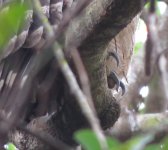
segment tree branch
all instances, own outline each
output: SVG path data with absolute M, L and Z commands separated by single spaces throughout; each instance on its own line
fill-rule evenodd
M 115 137 L 122 141 L 124 141 L 135 135 L 139 134 L 137 133 L 151 134 L 155 134 L 159 132 L 163 129 L 167 128 L 167 120 L 164 119 L 167 118 L 168 113 L 167 112 L 165 113 L 158 113 L 144 114 L 140 115 L 132 114 L 130 117 L 130 114 L 125 115 L 118 120 L 112 129 L 107 131 L 107 134 L 111 134 L 110 135 Z M 132 128 L 132 125 L 135 124 L 134 128 Z M 166 133 L 167 135 L 167 132 Z

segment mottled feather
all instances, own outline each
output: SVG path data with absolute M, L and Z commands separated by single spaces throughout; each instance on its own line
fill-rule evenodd
M 18 28 L 17 30 L 11 39 L 8 43 L 4 48 L 0 56 L 0 103 L 1 103 L 5 102 L 1 99 L 3 99 L 7 100 L 8 95 L 12 89 L 12 87 L 19 75 L 18 74 L 22 71 L 25 66 L 24 64 L 28 63 L 28 60 L 34 52 L 33 49 L 37 47 L 39 43 L 45 43 L 45 34 L 46 34 L 43 26 L 41 22 L 36 15 L 33 10 L 33 8 L 31 4 L 31 1 L 25 1 L 29 3 L 29 8 L 30 9 L 25 12 L 25 16 L 22 28 L 21 26 L 21 22 L 18 22 Z M 59 23 L 62 18 L 62 14 L 63 10 L 64 2 L 63 0 L 40 0 L 41 5 L 42 7 L 41 8 L 45 16 L 47 17 L 54 29 L 56 29 Z M 5 3 L 4 11 L 8 11 L 9 7 L 8 3 L 12 2 L 12 0 L 0 0 L 0 6 L 3 6 Z M 25 2 L 24 0 L 20 0 L 21 4 L 21 5 Z
M 125 28 L 118 34 L 112 39 L 108 47 L 107 48 L 107 55 L 109 55 L 109 53 L 116 53 L 118 56 L 119 61 L 119 65 L 117 65 L 117 61 L 115 57 L 109 56 L 107 57 L 106 62 L 106 68 L 107 76 L 111 74 L 111 72 L 115 72 L 119 80 L 120 80 L 123 78 L 125 78 L 127 80 L 126 76 L 128 71 L 128 69 L 131 59 L 132 53 L 133 55 L 134 39 L 134 35 L 136 28 L 135 24 L 137 24 L 138 20 L 138 16 L 137 18 L 133 18 L 135 19 Z M 112 82 L 110 86 L 113 87 L 114 87 L 115 82 L 111 81 Z

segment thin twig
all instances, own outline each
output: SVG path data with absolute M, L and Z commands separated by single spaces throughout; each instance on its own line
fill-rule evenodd
M 47 16 L 46 18 L 42 11 L 40 2 L 38 1 L 40 0 L 31 0 L 33 1 L 33 5 L 35 12 L 43 24 L 43 25 L 46 30 L 48 37 L 47 39 L 51 39 L 54 38 L 54 31 L 52 27 L 50 25 L 48 21 L 48 20 Z
M 81 88 L 83 92 L 87 97 L 87 99 L 90 105 L 91 108 L 92 106 L 92 109 L 96 112 L 94 109 L 95 109 L 94 106 L 91 94 L 89 81 L 88 76 L 86 70 L 82 61 L 79 53 L 77 49 L 75 48 L 73 48 L 70 50 L 73 61 L 75 65 L 76 69 L 78 73 L 79 81 L 80 79 Z
M 156 59 L 156 62 L 157 68 L 159 72 L 159 74 L 163 74 L 162 73 L 161 69 L 159 65 L 160 58 L 164 55 L 168 53 L 168 49 L 164 49 L 161 53 L 160 51 L 160 55 L 159 53 Z
M 60 34 L 65 28 L 69 23 L 70 21 L 71 20 L 76 16 L 79 14 L 80 14 L 81 11 L 85 8 L 87 8 L 85 7 L 89 5 L 88 4 L 93 0 L 78 0 L 78 1 L 75 8 L 71 9 L 69 9 L 64 13 L 62 22 L 61 23 L 59 27 L 58 33 L 58 37 Z
M 89 104 L 86 97 L 82 92 L 77 82 L 75 77 L 68 64 L 66 60 L 65 59 L 63 52 L 60 46 L 57 42 L 55 42 L 52 48 L 55 54 L 55 56 L 62 71 L 70 87 L 71 91 L 76 98 L 76 99 L 80 106 L 82 111 L 88 120 L 93 130 L 97 136 L 98 139 L 103 150 L 107 149 L 107 145 L 105 137 L 101 129 L 100 124 L 95 113 L 94 113 Z
M 162 49 L 162 46 L 160 40 L 157 19 L 158 19 L 155 10 L 154 12 L 154 8 L 151 8 L 152 11 L 149 12 L 148 17 L 147 23 L 148 33 L 149 34 L 148 39 L 149 37 L 150 43 L 149 48 L 153 51 L 150 55 L 151 59 L 150 61 L 152 61 L 152 64 L 155 68 L 155 64 L 157 63 L 157 58 L 156 56 L 160 54 L 164 49 Z M 165 102 L 166 109 L 168 106 L 168 95 L 167 91 L 168 87 L 167 72 L 165 71 L 166 69 L 166 58 L 162 57 L 161 56 L 159 63 L 158 61 L 158 65 L 159 65 L 162 76 L 161 77 L 161 83 L 163 86 L 164 94 L 166 101 L 165 100 L 166 104 Z M 149 63 L 149 59 L 148 62 L 146 60 L 146 63 L 150 64 Z M 150 0 L 154 3 L 155 3 L 153 0 Z M 155 58 L 154 56 L 155 53 Z M 153 56 L 154 58 L 151 57 Z M 152 4 L 154 5 L 156 4 Z M 151 6 L 153 7 L 155 6 Z
M 48 20 L 44 14 L 42 13 L 41 9 L 41 5 L 39 1 L 40 0 L 32 0 L 33 5 L 35 12 L 41 21 L 44 26 L 45 30 L 48 31 L 49 31 L 49 35 L 48 35 L 50 38 L 44 47 L 44 49 L 50 47 L 55 40 L 59 38 L 61 34 L 62 34 L 73 18 L 75 18 L 88 4 L 92 1 L 90 0 L 82 0 L 77 2 L 76 7 L 72 9 L 73 8 L 70 8 L 66 11 L 65 12 L 61 21 L 59 25 L 58 30 L 57 29 L 54 34 L 54 31 Z
M 130 114 L 126 114 L 126 115 L 119 118 L 118 122 L 114 125 L 109 134 L 115 137 L 115 138 L 119 138 L 121 140 L 128 140 L 130 137 L 131 136 L 137 135 L 137 133 L 153 134 L 157 134 L 159 132 L 164 129 L 168 129 L 168 120 L 164 118 L 167 118 L 168 114 L 167 112 L 163 113 L 158 113 L 140 114 L 131 114 L 131 117 Z M 151 124 L 148 123 L 152 120 L 155 120 L 155 123 Z M 133 121 L 135 125 L 133 129 Z M 129 121 L 132 120 L 131 122 Z M 167 135 L 168 131 L 166 134 Z
M 64 57 L 64 55 L 60 46 L 56 41 L 51 48 L 55 54 L 55 56 L 62 71 L 70 87 L 72 93 L 75 95 L 76 99 L 80 106 L 84 114 L 90 123 L 96 135 L 99 140 L 101 146 L 103 150 L 106 149 L 107 149 L 107 145 L 105 137 L 102 131 L 98 120 L 96 115 L 91 108 L 88 102 L 86 97 L 82 92 L 76 80 L 74 75 Z M 46 29 L 51 31 L 52 29 L 51 25 L 50 24 L 42 13 L 39 11 L 40 7 L 40 2 L 38 5 L 34 5 L 35 11 L 38 12 L 37 14 L 39 18 L 44 25 L 44 26 Z M 74 13 L 80 11 L 77 9 L 79 11 L 75 11 L 69 16 L 66 18 L 65 16 L 65 25 L 62 24 L 63 27 L 68 23 L 70 18 L 76 14 Z M 80 8 L 84 3 L 81 2 Z M 38 0 L 33 0 L 33 2 L 36 1 Z M 87 1 L 89 0 L 85 0 Z

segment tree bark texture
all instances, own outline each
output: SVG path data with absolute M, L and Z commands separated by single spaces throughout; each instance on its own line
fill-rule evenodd
M 106 129 L 112 126 L 118 118 L 120 113 L 120 107 L 117 101 L 113 96 L 111 91 L 108 87 L 107 78 L 111 71 L 115 71 L 120 80 L 127 74 L 127 72 L 133 50 L 133 37 L 137 22 L 137 16 L 132 22 L 132 19 L 141 11 L 141 0 L 94 0 L 89 5 L 79 16 L 72 20 L 65 34 L 65 49 L 72 47 L 76 47 L 78 48 L 90 80 L 91 89 L 93 100 L 97 112 L 103 129 Z M 36 112 L 37 118 L 33 119 L 29 124 L 27 128 L 48 133 L 69 145 L 76 145 L 72 137 L 73 133 L 77 130 L 84 127 L 89 127 L 87 120 L 85 118 L 81 112 L 64 78 L 60 72 L 52 66 L 55 62 L 51 56 L 50 62 L 39 73 L 33 81 L 30 91 L 29 98 L 34 102 L 34 94 L 37 100 L 40 104 L 40 100 L 51 99 L 51 102 L 44 112 L 40 113 Z M 9 136 L 13 142 L 17 145 L 20 150 L 25 149 L 31 150 L 51 149 L 41 142 L 36 138 L 31 136 L 24 132 L 15 130 Z M 17 61 L 18 56 L 22 58 L 23 49 L 19 49 L 17 53 L 13 54 L 3 61 L 5 66 Z M 50 75 L 50 74 L 54 74 L 54 76 L 50 82 L 51 84 L 48 89 L 42 88 L 47 94 L 37 91 L 40 90 L 39 85 L 43 85 Z M 116 67 L 116 62 L 113 58 L 109 58 L 107 53 L 112 52 L 116 52 L 119 58 L 120 62 L 118 67 Z M 19 70 L 23 71 L 29 60 L 29 58 L 26 63 L 24 59 L 22 64 L 19 68 L 15 68 L 17 72 Z M 42 115 L 43 115 L 48 112 L 53 114 L 47 119 L 37 117 Z M 30 57 L 34 54 L 31 49 L 27 52 Z M 55 107 L 57 111 L 56 113 L 52 113 Z M 2 96 L 7 96 L 6 91 Z

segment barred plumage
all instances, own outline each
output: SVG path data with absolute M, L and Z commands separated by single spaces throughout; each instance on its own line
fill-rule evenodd
M 33 9 L 31 5 L 31 3 L 29 0 L 30 9 L 26 11 L 25 17 L 24 24 L 22 28 L 20 26 L 21 23 L 18 23 L 18 29 L 17 34 L 13 36 L 6 46 L 3 51 L 3 54 L 1 54 L 1 60 L 5 58 L 11 54 L 11 53 L 15 52 L 21 48 L 21 47 L 28 48 L 32 48 L 36 46 L 41 40 L 45 40 L 45 32 L 43 26 L 40 21 L 36 15 L 33 11 Z M 64 2 L 67 6 L 67 1 L 59 0 L 40 0 L 40 1 L 42 8 L 41 8 L 44 14 L 48 19 L 53 27 L 56 29 L 62 17 L 62 13 Z M 7 2 L 1 0 L 0 3 L 2 5 Z M 72 2 L 72 0 L 70 0 L 70 1 L 68 4 L 69 6 Z M 21 1 L 21 4 L 25 2 L 23 1 Z
M 21 28 L 21 22 L 18 23 L 18 29 L 11 39 L 8 43 L 2 51 L 1 49 L 0 60 L 0 103 L 3 103 L 4 101 L 3 99 L 7 100 L 8 95 L 12 89 L 12 87 L 19 75 L 19 73 L 23 71 L 29 61 L 30 57 L 35 53 L 36 53 L 35 48 L 38 47 L 38 44 L 45 44 L 46 33 L 42 24 L 34 12 L 32 6 L 31 1 L 20 0 L 20 4 L 21 6 L 24 2 L 28 2 L 29 6 L 29 10 L 27 10 L 25 15 L 24 22 L 24 23 Z M 72 4 L 72 0 L 67 1 L 63 0 L 40 0 L 41 5 L 42 7 L 41 8 L 45 16 L 46 16 L 53 27 L 55 31 L 56 30 L 62 18 L 63 7 L 66 6 L 66 7 L 71 5 Z M 3 4 L 5 4 L 4 9 L 8 10 L 8 3 L 12 2 L 12 0 L 0 0 L 0 6 L 2 6 L 3 8 Z M 2 104 L 1 107 L 3 107 Z

